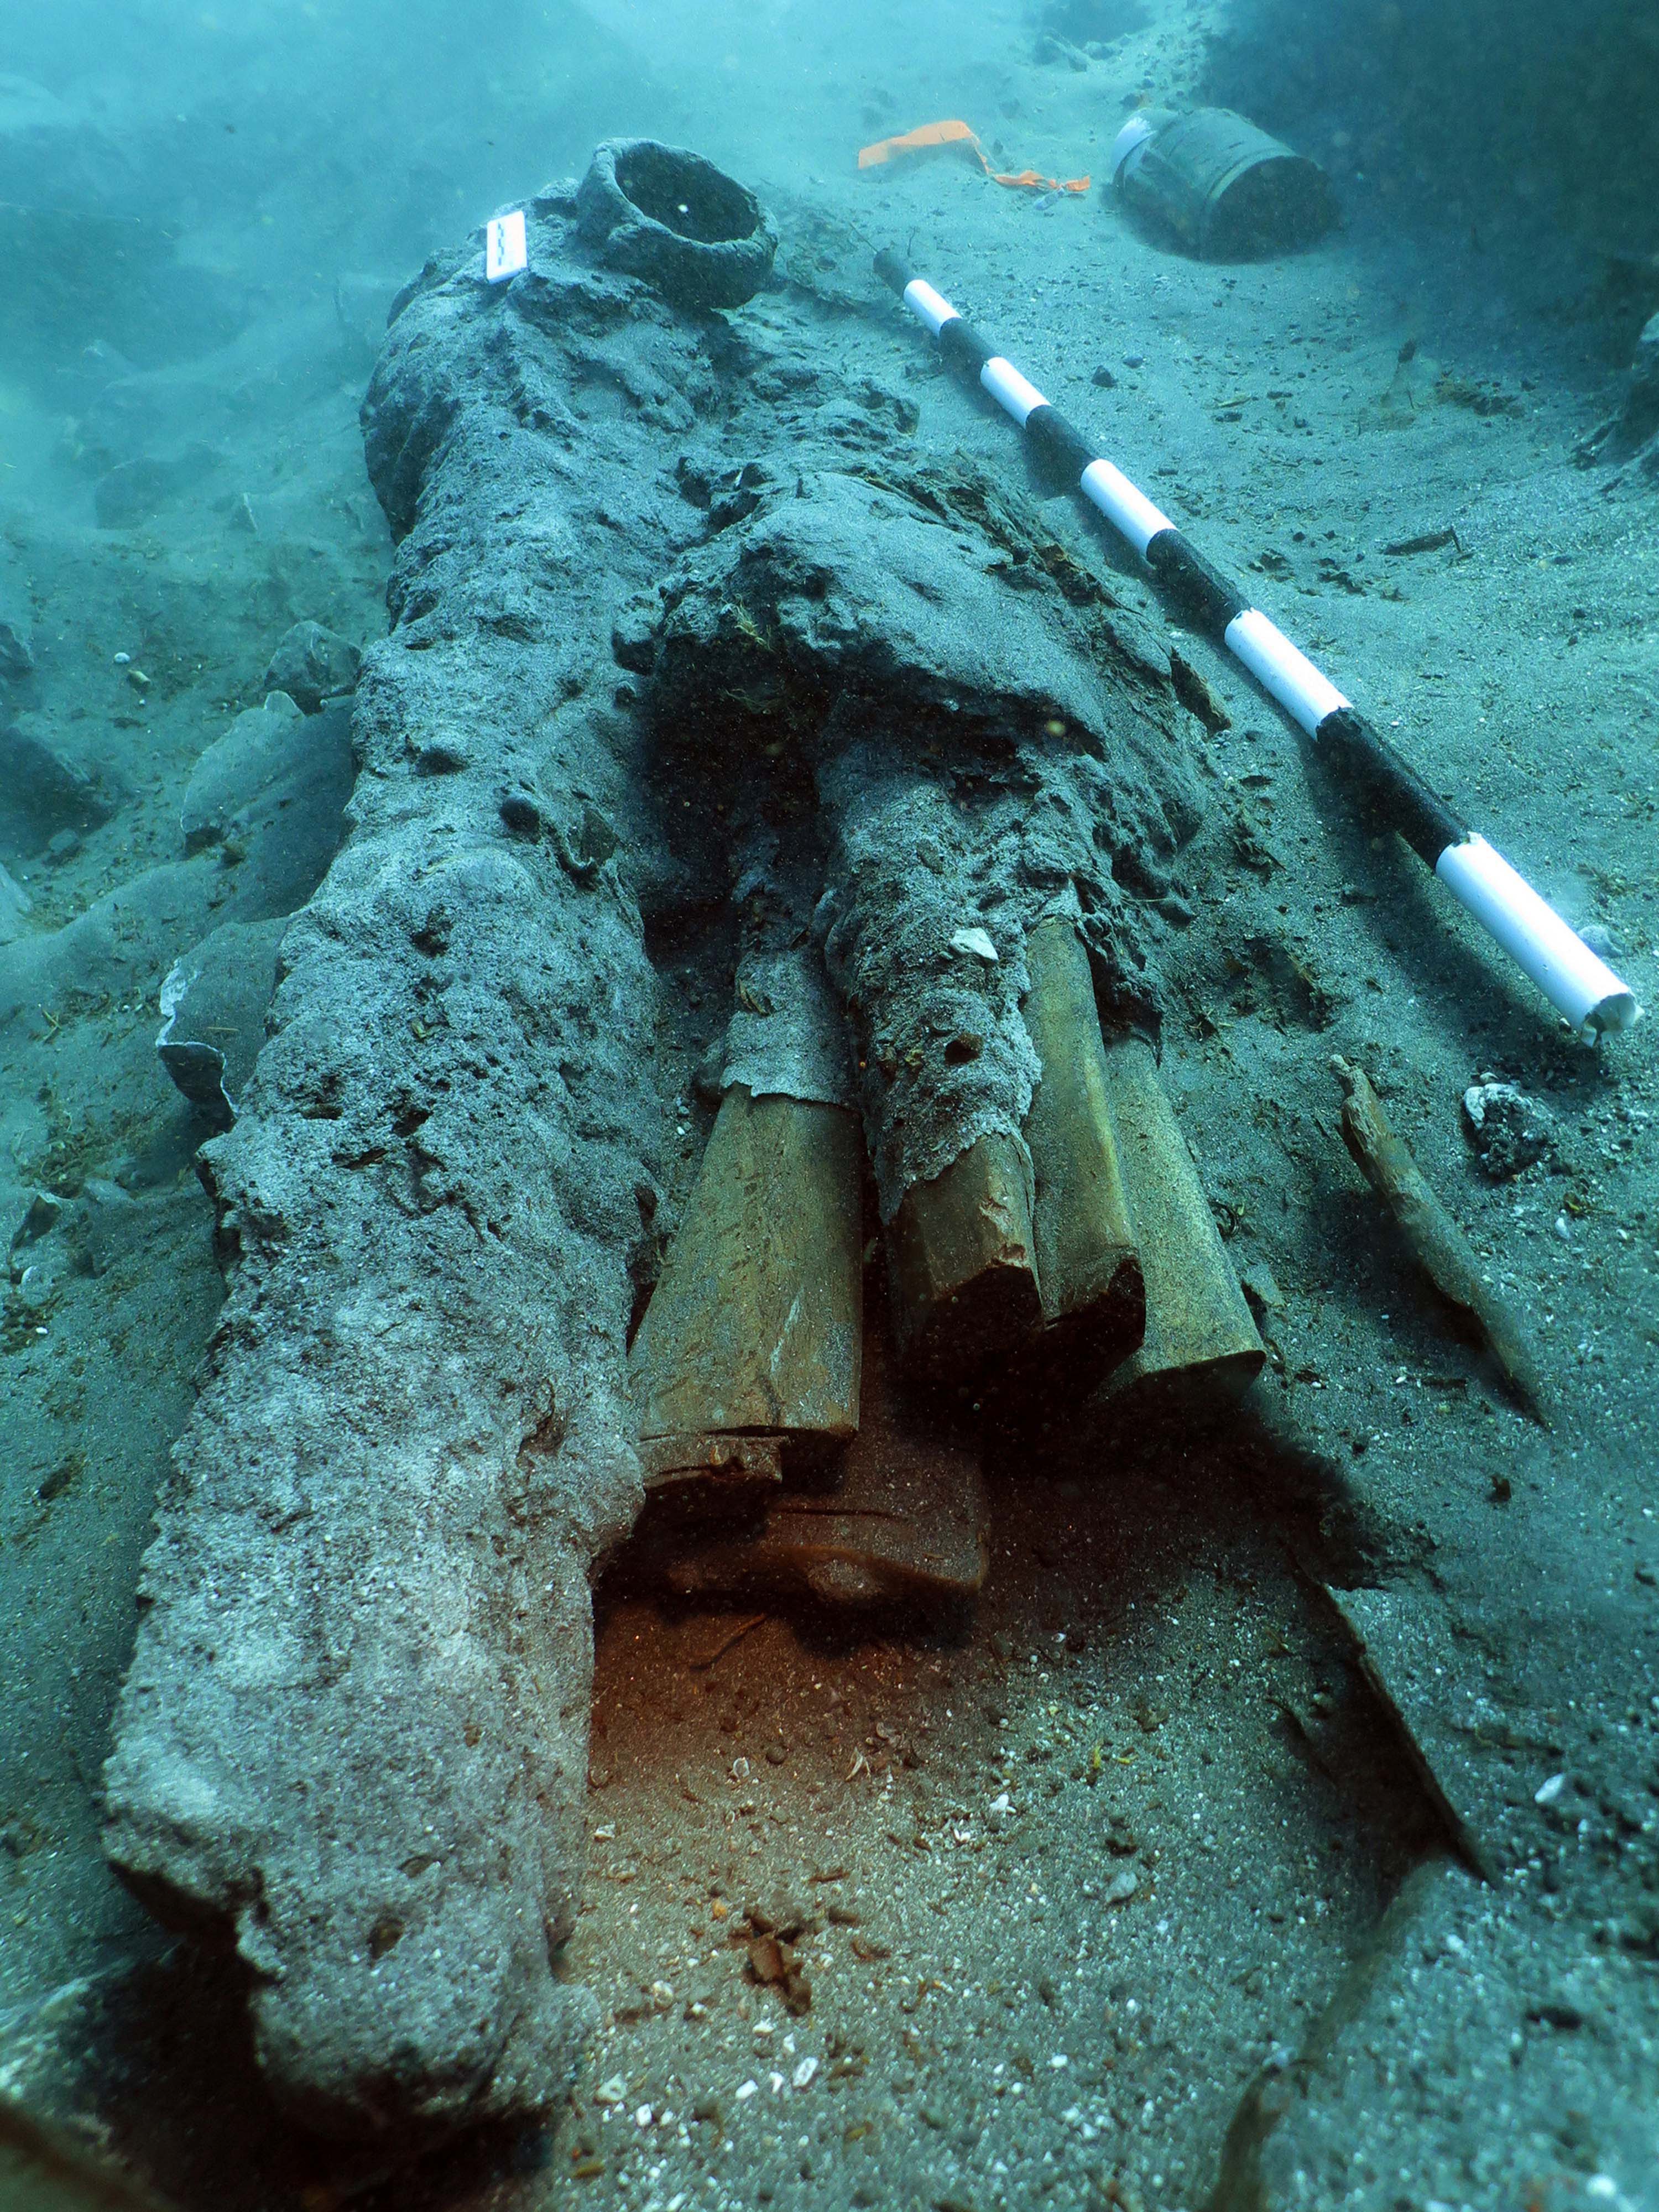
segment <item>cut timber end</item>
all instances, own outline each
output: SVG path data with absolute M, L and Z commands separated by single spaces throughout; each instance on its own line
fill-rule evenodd
M 680 1595 L 744 1596 L 771 1601 L 784 1595 L 854 1607 L 901 1603 L 951 1608 L 977 1594 L 988 1572 L 987 1501 L 976 1455 L 941 1430 L 925 1404 L 913 1403 L 892 1371 L 892 1352 L 878 1322 L 873 1319 L 865 1347 L 865 1405 L 860 1433 L 845 1455 L 839 1486 L 833 1493 L 775 1493 L 761 1529 L 749 1540 L 707 1540 L 671 1559 L 665 1578 Z
M 1140 1341 L 1145 1324 L 1145 1290 L 1108 1103 L 1109 1077 L 1086 952 L 1071 921 L 1057 917 L 1042 922 L 1026 938 L 1025 957 L 1032 984 L 1022 1010 L 1043 1070 L 1024 1128 L 1033 1166 L 1035 1248 L 1044 1322 L 1040 1363 L 1045 1371 L 1062 1364 L 1073 1387 L 1087 1389 Z
M 1027 1173 L 1020 1146 L 1011 1137 L 993 1133 L 981 1138 L 939 1176 L 908 1189 L 888 1233 L 895 1323 L 902 1360 L 908 1369 L 937 1380 L 960 1379 L 1006 1354 L 1041 1327 L 1042 1319 Z
M 1101 1397 L 1116 1410 L 1120 1400 L 1158 1402 L 1179 1417 L 1212 1409 L 1240 1398 L 1261 1370 L 1266 1352 L 1224 1249 L 1188 1150 L 1159 1080 L 1152 1052 L 1142 1039 L 1131 1036 L 1114 1042 L 1104 1051 L 1109 1107 L 1146 1286 L 1146 1334 L 1142 1344 L 1107 1381 Z
M 652 1528 L 682 1527 L 693 1522 L 745 1521 L 758 1514 L 782 1482 L 781 1443 L 777 1437 L 752 1435 L 704 1435 L 685 1437 L 662 1437 L 641 1440 L 640 1452 L 646 1495 L 645 1514 Z
M 629 1356 L 643 1441 L 757 1432 L 798 1443 L 833 1444 L 857 1431 L 862 1335 L 860 1152 L 856 1118 L 844 1109 L 773 1096 L 757 1098 L 737 1085 L 724 1097 L 686 1212 Z

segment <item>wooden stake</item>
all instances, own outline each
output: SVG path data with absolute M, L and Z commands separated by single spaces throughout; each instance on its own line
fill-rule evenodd
M 1490 1347 L 1516 1394 L 1540 1425 L 1549 1426 L 1547 1389 L 1521 1325 L 1505 1301 L 1483 1278 L 1479 1263 L 1465 1237 L 1423 1176 L 1407 1147 L 1389 1127 L 1378 1097 L 1364 1072 L 1338 1056 L 1331 1063 L 1344 1089 L 1343 1134 L 1351 1154 L 1398 1224 L 1413 1255 L 1442 1295 L 1464 1315 L 1479 1339 Z
M 811 1455 L 846 1441 L 858 1429 L 862 1338 L 860 1146 L 856 1118 L 846 1109 L 774 1095 L 756 1098 L 737 1084 L 724 1096 L 693 1194 L 630 1354 L 642 1441 L 768 1435 Z
M 1163 1089 L 1151 1048 L 1138 1036 L 1125 1036 L 1107 1046 L 1104 1055 L 1109 1107 L 1145 1282 L 1146 1334 L 1141 1346 L 1108 1378 L 1102 1396 L 1116 1408 L 1120 1398 L 1158 1401 L 1183 1415 L 1237 1401 L 1255 1379 L 1266 1356 L 1186 1146 Z

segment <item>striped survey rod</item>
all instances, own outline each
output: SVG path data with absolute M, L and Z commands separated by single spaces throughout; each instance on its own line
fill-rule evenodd
M 918 278 L 890 251 L 876 257 L 876 271 L 934 337 L 948 365 L 976 381 L 1023 428 L 1032 449 L 1055 475 L 1070 471 L 1079 488 L 1144 560 L 1164 599 L 1182 620 L 1216 636 L 1297 723 L 1335 757 L 1381 825 L 1397 830 L 1576 1029 L 1621 1031 L 1640 1017 L 1632 992 L 1500 855 L 1425 784 L 1395 748 L 1303 653 L 1110 461 L 1096 454 L 1086 438 L 927 282 Z

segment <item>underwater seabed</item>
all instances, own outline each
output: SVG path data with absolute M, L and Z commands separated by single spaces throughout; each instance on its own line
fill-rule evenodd
M 1659 2196 L 1652 1024 L 1592 1047 L 1568 1033 L 1399 842 L 1357 820 L 1339 783 L 1232 660 L 1165 616 L 1144 574 L 1087 512 L 1030 473 L 1018 433 L 961 384 L 870 269 L 896 243 L 1454 796 L 1650 1002 L 1658 483 L 1579 283 L 1498 241 L 1404 233 L 1346 176 L 1347 228 L 1294 259 L 1218 269 L 1163 251 L 1098 193 L 1042 207 L 968 165 L 806 185 L 703 142 L 774 212 L 783 282 L 710 323 L 571 246 L 570 271 L 507 310 L 471 287 L 477 237 L 449 240 L 415 304 L 475 410 L 441 468 L 407 427 L 438 351 L 398 354 L 396 326 L 366 424 L 396 555 L 362 469 L 357 410 L 390 291 L 289 329 L 286 372 L 233 338 L 217 363 L 116 375 L 64 412 L 19 390 L 0 611 L 27 648 L 1 667 L 29 803 L 0 791 L 0 2199 L 82 2154 L 183 2208 L 1630 2204 Z M 939 672 L 1013 717 L 1059 695 L 1121 768 L 1095 979 L 1147 962 L 1162 1017 L 1161 1080 L 1266 1358 L 1236 1410 L 1139 1428 L 1082 1405 L 1064 1374 L 1008 1403 L 952 1379 L 904 1464 L 976 1487 L 951 1571 L 777 1528 L 759 1573 L 647 1523 L 622 1548 L 639 1495 L 624 1444 L 629 1338 L 690 1215 L 734 1042 L 718 1050 L 738 980 L 751 1048 L 782 988 L 754 886 L 811 914 L 915 912 L 937 897 L 953 998 L 950 1097 L 985 1113 L 1019 1093 L 1017 994 L 966 827 L 923 826 L 939 865 L 891 866 L 867 764 L 916 741 Z M 1459 1330 L 1344 1146 L 1344 1079 L 1361 1070 L 1525 1332 L 1547 1427 Z M 1201 48 L 1156 18 L 1097 53 L 996 59 L 1009 160 L 1098 167 L 1127 94 L 1196 94 Z M 882 1239 L 921 1124 L 860 1098 L 878 1141 L 847 1279 L 866 1316 L 865 1406 L 886 1389 Z M 1018 728 L 1041 829 L 1103 802 Z M 810 517 L 836 623 L 762 605 L 767 574 L 793 575 Z M 811 724 L 815 776 L 766 755 L 780 710 L 805 729 L 832 663 L 856 717 Z M 827 938 L 836 983 L 903 1024 L 910 980 Z M 856 661 L 856 638 L 908 620 L 910 690 Z M 143 1627 L 106 1807 L 112 1720 L 158 1500 Z M 930 528 L 965 566 L 936 619 L 919 578 Z M 717 1478 L 767 1489 L 773 1465 L 722 1446 Z M 198 416 L 213 452 L 193 463 L 154 427 Z M 556 196 L 532 222 L 532 264 L 576 204 Z

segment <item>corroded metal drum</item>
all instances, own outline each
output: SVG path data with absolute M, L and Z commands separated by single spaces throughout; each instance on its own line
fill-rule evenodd
M 1158 110 L 1141 110 L 1127 121 L 1112 149 L 1113 178 L 1122 198 L 1151 224 L 1199 258 L 1218 261 L 1259 258 L 1305 248 L 1332 227 L 1337 214 L 1328 180 L 1320 167 L 1230 110 L 1204 107 L 1184 114 Z

